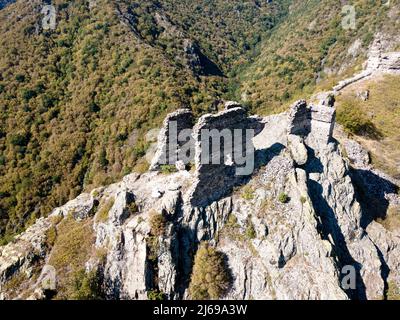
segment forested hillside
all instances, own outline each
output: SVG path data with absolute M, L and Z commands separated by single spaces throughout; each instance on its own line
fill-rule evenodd
M 284 21 L 278 26 L 267 40 L 263 42 L 260 54 L 243 72 L 239 73 L 240 90 L 237 91 L 237 97 L 248 102 L 257 112 L 269 114 L 286 109 L 289 103 L 297 98 L 309 96 L 318 89 L 330 89 L 339 80 L 347 77 L 362 68 L 362 64 L 366 59 L 367 50 L 377 33 L 398 37 L 399 17 L 399 1 L 391 1 L 390 6 L 385 5 L 386 1 L 352 1 L 310 0 L 308 1 L 293 1 L 290 12 Z M 355 14 L 354 27 L 346 28 L 347 19 L 351 19 L 351 13 L 344 11 L 344 5 L 353 5 Z
M 385 1 L 347 1 L 356 7 L 357 28 L 346 30 L 341 26 L 343 2 L 328 0 L 241 1 L 237 0 L 146 0 L 140 1 L 124 0 L 26 1 L 0 1 L 0 237 L 6 242 L 40 216 L 45 216 L 54 208 L 77 196 L 82 190 L 109 183 L 133 171 L 143 172 L 149 166 L 143 158 L 148 146 L 143 137 L 150 128 L 157 127 L 167 112 L 185 106 L 192 108 L 196 115 L 209 111 L 217 99 L 237 99 L 253 111 L 264 115 L 285 110 L 291 101 L 309 96 L 317 90 L 330 88 L 336 81 L 360 69 L 368 48 L 377 32 L 397 34 L 399 1 L 392 1 L 389 7 Z M 57 18 L 55 30 L 43 30 L 41 10 L 45 4 L 55 5 Z
M 78 195 L 82 190 L 111 182 L 132 171 L 143 171 L 148 166 L 142 158 L 147 147 L 143 139 L 143 133 L 159 124 L 166 112 L 184 106 L 189 106 L 198 114 L 205 111 L 217 99 L 229 97 L 229 88 L 227 75 L 233 65 L 242 63 L 246 56 L 253 54 L 257 44 L 285 13 L 288 0 L 279 4 L 256 1 L 155 1 L 34 1 L 13 2 L 0 11 L 0 233 L 6 241 L 40 216 L 47 215 L 51 209 Z M 56 30 L 43 30 L 41 8 L 50 3 L 55 6 L 57 15 Z

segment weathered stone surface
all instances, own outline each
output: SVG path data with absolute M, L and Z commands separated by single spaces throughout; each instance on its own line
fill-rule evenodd
M 311 116 L 309 108 L 307 108 L 307 104 L 305 100 L 300 100 L 292 105 L 289 112 L 288 116 L 289 120 L 288 134 L 292 134 L 296 135 L 305 136 L 309 134 L 311 130 L 310 121 Z
M 289 149 L 293 158 L 297 165 L 301 166 L 305 164 L 307 164 L 306 163 L 308 159 L 308 152 L 305 146 L 301 137 L 294 135 L 288 135 L 288 143 Z
M 176 162 L 181 159 L 180 152 L 180 148 L 188 141 L 180 141 L 179 135 L 184 129 L 191 130 L 193 126 L 193 115 L 189 109 L 181 109 L 168 115 L 168 117 L 164 120 L 163 127 L 159 133 L 157 150 L 150 167 L 150 170 L 158 170 L 161 165 L 175 165 Z M 172 136 L 173 141 L 169 141 Z
M 239 102 L 233 101 L 228 101 L 224 103 L 225 110 L 235 109 L 234 108 L 242 107 Z
M 30 227 L 22 234 L 16 237 L 14 241 L 3 247 L 0 247 L 0 293 L 4 293 L 2 289 L 4 284 L 15 276 L 22 273 L 31 274 L 33 266 L 34 266 L 37 260 L 46 258 L 47 250 L 46 242 L 47 236 L 46 234 L 52 225 L 49 219 L 39 218 L 35 224 Z
M 196 167 L 195 180 L 190 197 L 190 202 L 195 206 L 200 206 L 210 203 L 219 198 L 232 188 L 236 183 L 238 178 L 236 157 L 238 153 L 244 154 L 248 151 L 254 153 L 252 141 L 247 139 L 247 129 L 251 129 L 250 123 L 253 121 L 247 118 L 247 113 L 243 108 L 238 107 L 226 110 L 214 115 L 209 114 L 201 117 L 193 130 L 193 135 L 195 143 L 195 165 Z M 240 141 L 237 141 L 236 130 L 239 134 Z M 214 146 L 220 143 L 220 147 L 214 150 Z
M 85 219 L 90 216 L 94 214 L 93 209 L 95 204 L 95 200 L 91 194 L 83 193 L 63 206 L 52 211 L 51 215 L 56 216 L 60 215 L 65 217 L 70 214 L 77 220 L 81 219 Z
M 310 136 L 315 140 L 323 144 L 327 144 L 331 140 L 333 133 L 335 122 L 336 111 L 334 108 L 320 105 L 316 106 L 311 106 L 311 131 Z
M 151 172 L 126 176 L 121 182 L 85 194 L 55 210 L 49 219 L 40 219 L 12 243 L 0 248 L 0 298 L 7 299 L 10 293 L 4 286 L 15 274 L 32 272 L 33 261 L 41 261 L 43 267 L 52 250 L 46 244 L 46 233 L 52 225 L 51 219 L 66 216 L 70 211 L 80 224 L 92 221 L 96 239 L 92 254 L 85 265 L 86 270 L 99 270 L 107 299 L 147 299 L 150 292 L 161 292 L 169 299 L 190 299 L 187 290 L 193 266 L 193 257 L 201 241 L 208 241 L 223 254 L 231 274 L 231 286 L 222 298 L 231 299 L 374 299 L 383 297 L 389 281 L 400 285 L 400 240 L 396 233 L 387 230 L 374 221 L 365 222 L 365 203 L 359 198 L 353 185 L 355 176 L 342 156 L 336 143 L 317 139 L 312 121 L 331 125 L 334 121 L 332 110 L 309 107 L 305 102 L 298 102 L 290 112 L 262 119 L 247 116 L 243 109 L 235 108 L 201 118 L 194 131 L 197 135 L 200 129 L 256 128 L 259 133 L 253 140 L 257 155 L 256 161 L 261 163 L 247 179 L 233 180 L 222 167 L 235 167 L 235 162 L 207 167 L 198 161 L 194 172 L 180 171 L 170 174 Z M 342 266 L 353 266 L 356 273 L 356 289 L 345 289 L 342 284 Z M 348 142 L 354 152 L 347 152 L 357 170 L 367 165 L 365 155 L 354 142 Z M 162 234 L 154 235 L 149 218 L 155 213 L 165 216 L 165 227 Z M 111 200 L 115 201 L 104 219 L 93 218 L 97 201 L 101 207 Z M 371 196 L 380 197 L 386 192 L 379 180 L 369 179 Z M 43 299 L 43 288 L 32 282 L 28 297 L 32 299 Z M 197 159 L 201 156 L 201 140 L 196 136 Z M 288 201 L 280 201 L 282 193 L 286 195 Z M 104 257 L 100 260 L 96 254 L 104 251 Z M 134 201 L 136 211 L 130 211 Z
M 346 153 L 351 163 L 357 167 L 368 167 L 370 163 L 370 158 L 369 154 L 366 149 L 365 149 L 357 142 L 353 140 L 347 139 L 343 142 L 343 145 L 346 151 Z
M 368 90 L 364 90 L 366 91 L 361 91 L 357 92 L 356 97 L 365 102 L 366 101 L 368 100 L 370 95 L 370 91 Z
M 295 135 L 309 139 L 308 143 L 313 145 L 317 144 L 326 145 L 332 138 L 334 128 L 336 111 L 333 107 L 334 100 L 331 100 L 331 95 L 324 95 L 319 105 L 312 105 L 308 106 L 304 99 L 294 103 L 290 109 L 288 116 L 289 120 L 288 129 L 288 135 Z

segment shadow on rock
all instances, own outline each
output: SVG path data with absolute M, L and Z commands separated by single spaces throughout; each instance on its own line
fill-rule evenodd
M 369 170 L 356 169 L 352 168 L 350 172 L 351 177 L 356 190 L 356 197 L 361 206 L 363 214 L 361 221 L 361 226 L 365 229 L 374 220 L 378 218 L 384 219 L 386 218 L 388 209 L 390 204 L 386 197 L 387 194 L 395 194 L 399 191 L 399 187 L 394 184 L 390 181 Z

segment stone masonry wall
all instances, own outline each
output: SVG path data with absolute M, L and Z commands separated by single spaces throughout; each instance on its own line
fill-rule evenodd
M 192 112 L 188 109 L 181 109 L 168 115 L 164 121 L 163 126 L 160 132 L 158 137 L 158 141 L 157 150 L 150 167 L 150 170 L 158 170 L 162 164 L 175 164 L 179 159 L 180 147 L 187 142 L 185 141 L 177 141 L 177 145 L 171 144 L 169 140 L 171 134 L 174 136 L 178 136 L 182 130 L 187 129 L 192 129 L 193 125 L 193 117 Z M 173 122 L 176 123 L 175 129 L 172 124 Z M 171 131 L 176 129 L 176 133 Z M 171 147 L 175 150 L 170 151 Z
M 236 174 L 237 165 L 234 158 L 233 153 L 234 149 L 230 149 L 229 144 L 232 143 L 233 148 L 241 148 L 235 150 L 238 151 L 246 152 L 246 129 L 249 129 L 249 121 L 246 111 L 240 107 L 233 107 L 214 115 L 209 114 L 202 116 L 194 128 L 193 133 L 195 144 L 196 181 L 193 187 L 191 194 L 190 203 L 195 206 L 203 206 L 219 198 L 231 188 L 233 187 L 239 178 Z M 226 141 L 221 138 L 220 150 L 211 150 L 212 143 L 206 143 L 202 130 L 207 130 L 211 133 L 215 130 L 215 134 L 211 134 L 211 139 L 217 140 L 224 131 L 231 134 L 231 141 Z M 234 129 L 241 129 L 242 137 L 242 143 L 238 145 L 238 141 L 234 141 Z M 201 162 L 205 152 L 209 152 L 210 158 L 216 164 L 206 164 Z M 207 151 L 207 146 L 211 147 Z
M 323 105 L 321 104 L 308 106 L 304 99 L 294 103 L 289 112 L 288 116 L 289 120 L 288 133 L 290 135 L 295 135 L 314 140 L 320 143 L 328 143 L 332 137 L 334 128 L 336 112 L 335 108 Z

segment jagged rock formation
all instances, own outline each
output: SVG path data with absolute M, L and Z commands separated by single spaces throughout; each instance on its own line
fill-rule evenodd
M 245 110 L 236 104 L 228 103 L 225 110 L 217 114 L 202 116 L 193 128 L 193 140 L 195 151 L 195 170 L 164 174 L 158 172 L 158 158 L 169 151 L 168 131 L 171 118 L 181 121 L 181 128 L 191 129 L 189 111 L 181 110 L 167 117 L 159 137 L 159 152 L 154 161 L 153 170 L 142 175 L 130 174 L 119 183 L 84 194 L 60 208 L 55 209 L 48 218 L 41 219 L 13 242 L 0 249 L 0 290 L 2 298 L 21 297 L 40 298 L 41 283 L 35 282 L 32 269 L 47 271 L 46 263 L 53 253 L 52 247 L 46 244 L 46 233 L 54 223 L 56 217 L 62 221 L 68 214 L 79 221 L 92 223 L 94 236 L 93 253 L 100 249 L 106 252 L 102 260 L 95 254 L 87 258 L 86 269 L 100 272 L 105 297 L 109 299 L 146 299 L 151 291 L 162 292 L 167 299 L 189 299 L 188 289 L 194 256 L 200 241 L 208 241 L 225 255 L 232 281 L 228 292 L 221 298 L 234 299 L 380 299 L 385 297 L 389 283 L 399 286 L 400 241 L 397 235 L 385 229 L 375 221 L 366 219 L 365 205 L 354 186 L 353 170 L 343 156 L 336 140 L 332 138 L 335 110 L 327 105 L 309 105 L 303 100 L 293 105 L 289 112 L 264 118 L 248 116 Z M 254 173 L 238 178 L 231 172 L 242 165 L 226 158 L 225 143 L 221 146 L 220 164 L 204 164 L 200 160 L 205 148 L 199 132 L 204 129 L 255 129 L 255 136 L 252 140 L 255 168 Z M 155 212 L 161 213 L 165 219 L 164 232 L 155 236 L 152 230 L 151 217 Z M 26 274 L 25 292 L 18 290 L 10 291 L 8 283 L 20 273 Z M 354 269 L 356 286 L 352 289 L 344 285 L 346 266 Z M 367 161 L 365 155 L 361 153 L 360 159 L 353 161 L 362 165 Z M 348 153 L 351 160 L 357 157 L 357 151 Z M 386 190 L 393 195 L 396 189 Z

